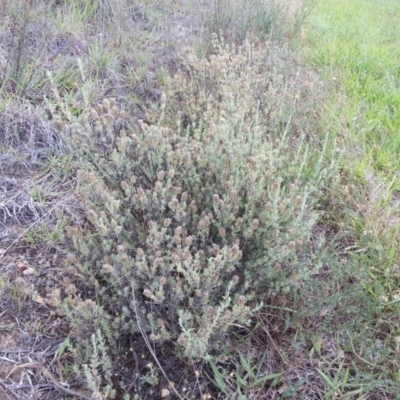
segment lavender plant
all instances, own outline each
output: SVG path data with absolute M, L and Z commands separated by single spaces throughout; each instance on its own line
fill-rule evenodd
M 214 41 L 214 55 L 201 59 L 188 50 L 184 58 L 184 68 L 167 82 L 158 107 L 147 111 L 147 121 L 130 121 L 114 99 L 107 99 L 93 108 L 80 122 L 69 127 L 68 134 L 77 152 L 86 160 L 78 174 L 79 190 L 86 205 L 87 226 L 85 232 L 72 225 L 67 230 L 73 241 L 77 256 L 69 270 L 76 271 L 75 282 L 85 276 L 85 282 L 78 283 L 81 290 L 70 303 L 69 315 L 85 310 L 89 290 L 94 294 L 99 322 L 111 346 L 116 348 L 118 339 L 124 335 L 142 331 L 152 341 L 173 340 L 185 357 L 192 359 L 204 357 L 216 347 L 233 324 L 250 324 L 253 315 L 271 295 L 282 292 L 289 293 L 315 271 L 307 260 L 307 245 L 312 229 L 318 218 L 318 200 L 333 167 L 324 165 L 325 146 L 316 152 L 309 148 L 303 134 L 291 135 L 294 105 L 299 101 L 298 82 L 276 69 L 284 63 L 280 50 L 260 44 L 246 43 L 242 48 L 232 49 Z

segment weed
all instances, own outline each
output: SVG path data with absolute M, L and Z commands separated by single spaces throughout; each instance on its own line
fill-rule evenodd
M 79 270 L 86 275 L 101 300 L 95 307 L 100 310 L 101 323 L 97 318 L 90 323 L 102 325 L 113 353 L 121 336 L 140 332 L 154 342 L 172 341 L 185 358 L 193 361 L 205 357 L 220 346 L 221 340 L 233 324 L 249 325 L 250 319 L 261 306 L 259 302 L 279 293 L 289 293 L 316 272 L 304 256 L 312 229 L 318 218 L 317 203 L 322 190 L 335 168 L 334 163 L 325 166 L 326 146 L 315 153 L 301 136 L 293 147 L 290 143 L 290 117 L 283 117 L 287 97 L 296 94 L 282 75 L 276 75 L 270 48 L 247 43 L 236 51 L 216 43 L 211 63 L 186 51 L 186 72 L 179 73 L 168 83 L 159 109 L 148 110 L 146 116 L 154 124 L 129 125 L 114 99 L 106 99 L 91 110 L 82 122 L 71 126 L 69 132 L 74 150 L 89 162 L 90 168 L 78 172 L 79 183 L 87 205 L 87 216 L 92 228 L 85 233 L 72 225 L 67 229 L 77 251 Z M 71 323 L 80 325 L 85 312 L 75 314 L 84 305 L 78 297 Z M 265 73 L 265 64 L 271 62 L 270 75 Z M 108 313 L 119 314 L 111 323 Z M 177 108 L 182 110 L 176 120 Z

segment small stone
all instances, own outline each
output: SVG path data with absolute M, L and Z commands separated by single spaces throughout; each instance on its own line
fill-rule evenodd
M 23 274 L 26 275 L 31 275 L 35 273 L 36 272 L 35 268 L 31 267 L 28 267 L 24 272 L 23 270 Z

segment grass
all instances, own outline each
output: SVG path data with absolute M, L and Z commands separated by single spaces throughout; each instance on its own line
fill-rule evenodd
M 332 102 L 339 103 L 339 107 L 332 106 L 336 118 L 346 121 L 345 131 L 350 134 L 351 144 L 360 150 L 355 167 L 360 177 L 364 177 L 366 171 L 372 168 L 380 177 L 393 182 L 393 190 L 398 191 L 397 175 L 399 170 L 400 128 L 400 114 L 399 71 L 398 60 L 400 56 L 399 40 L 400 36 L 400 28 L 397 22 L 400 14 L 400 6 L 398 2 L 389 0 L 377 1 L 340 0 L 316 2 L 306 25 L 307 48 L 306 52 L 308 61 L 330 79 L 330 86 L 341 88 L 333 95 Z
M 302 52 L 308 62 L 317 69 L 324 79 L 329 94 L 321 115 L 325 128 L 334 133 L 342 155 L 342 168 L 347 177 L 342 183 L 346 182 L 345 195 L 336 193 L 337 198 L 344 200 L 340 222 L 351 226 L 356 235 L 346 266 L 350 275 L 358 277 L 356 285 L 349 285 L 355 293 L 349 293 L 343 288 L 341 293 L 343 313 L 358 312 L 351 326 L 342 325 L 338 331 L 346 330 L 347 348 L 354 352 L 353 366 L 357 366 L 350 375 L 353 386 L 360 376 L 369 376 L 368 381 L 359 382 L 360 387 L 341 391 L 341 396 L 355 396 L 358 389 L 361 397 L 372 390 L 370 385 L 378 387 L 382 397 L 390 380 L 397 387 L 398 377 L 392 366 L 392 361 L 399 359 L 393 346 L 399 333 L 399 325 L 395 316 L 397 312 L 399 247 L 398 188 L 400 123 L 398 110 L 400 93 L 397 83 L 400 33 L 396 19 L 400 11 L 399 3 L 391 1 L 336 1 L 324 0 L 312 5 L 303 28 Z M 318 371 L 327 386 L 325 396 L 338 391 L 340 378 L 348 382 L 349 372 L 339 364 L 328 378 L 323 370 Z
M 0 342 L 0 352 L 8 361 L 16 353 L 12 366 L 0 381 L 2 387 L 17 398 L 28 398 L 27 388 L 34 387 L 49 398 L 118 399 L 166 398 L 197 399 L 399 399 L 400 385 L 400 260 L 399 165 L 400 135 L 399 40 L 400 4 L 391 0 L 321 0 L 312 4 L 300 19 L 288 18 L 276 2 L 229 0 L 207 1 L 45 1 L 5 0 L 0 6 L 0 132 L 0 177 L 1 279 L 1 308 L 18 323 L 18 354 Z M 274 140 L 268 149 L 268 198 L 264 207 L 274 209 L 276 236 L 266 236 L 272 249 L 258 267 L 269 271 L 265 292 L 217 300 L 229 313 L 231 301 L 245 301 L 255 309 L 248 324 L 239 319 L 209 340 L 219 344 L 199 359 L 185 355 L 181 339 L 192 341 L 197 321 L 207 321 L 206 314 L 173 322 L 173 312 L 158 301 L 140 303 L 139 288 L 125 288 L 108 277 L 121 246 L 98 262 L 89 241 L 107 231 L 101 247 L 109 248 L 124 221 L 115 211 L 130 187 L 125 179 L 131 160 L 119 159 L 116 151 L 107 159 L 111 146 L 120 146 L 127 137 L 148 148 L 140 157 L 148 180 L 158 159 L 151 157 L 158 130 L 167 136 L 181 131 L 201 142 L 203 126 L 216 146 L 197 147 L 198 162 L 218 168 L 220 161 L 234 157 L 238 179 L 267 158 L 247 157 L 254 152 L 248 138 L 262 128 Z M 253 40 L 251 68 L 233 53 L 247 36 Z M 120 325 L 122 330 L 137 324 L 136 332 L 122 337 L 108 321 L 119 320 L 130 306 L 135 310 Z M 141 315 L 148 305 L 149 319 L 157 309 L 158 327 L 147 328 Z M 152 341 L 157 329 L 166 325 L 172 339 Z M 193 193 L 201 180 L 200 168 L 195 182 L 181 180 Z M 135 227 L 146 239 L 145 212 Z M 301 227 L 292 222 L 300 212 L 308 218 Z M 241 168 L 233 149 L 246 151 Z M 247 265 L 246 280 L 259 273 L 252 265 Z M 157 170 L 157 183 L 166 182 L 168 173 Z M 134 238 L 123 231 L 130 240 L 129 256 L 136 251 Z M 68 138 L 70 132 L 77 132 L 78 148 Z M 303 243 L 295 234 L 304 235 L 309 223 L 311 231 Z M 213 43 L 225 43 L 218 58 Z M 217 230 L 223 238 L 230 232 L 221 224 Z M 225 135 L 233 127 L 239 126 L 240 135 Z M 122 291 L 128 302 L 117 309 Z M 7 376 L 17 364 L 20 375 Z M 171 143 L 181 150 L 178 134 Z M 194 304 L 197 294 L 189 295 L 189 304 Z M 251 234 L 244 232 L 245 241 L 251 244 Z M 260 222 L 251 216 L 256 231 Z M 241 197 L 241 208 L 250 203 Z M 115 286 L 119 298 L 111 298 Z M 166 166 L 170 152 L 161 160 Z M 224 137 L 232 142 L 224 148 Z M 306 204 L 311 194 L 316 200 Z M 184 272 L 169 278 L 182 278 Z M 273 268 L 264 264 L 274 260 Z

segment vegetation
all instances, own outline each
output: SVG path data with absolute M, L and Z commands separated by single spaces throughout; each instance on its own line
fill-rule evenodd
M 327 1 L 319 2 L 309 19 L 306 29 L 308 38 L 306 52 L 309 62 L 320 70 L 339 90 L 335 90 L 331 99 L 340 105 L 333 108 L 331 113 L 343 116 L 341 123 L 349 122 L 344 128 L 347 132 L 346 137 L 350 136 L 352 142 L 357 143 L 356 151 L 360 153 L 356 167 L 358 173 L 361 178 L 366 169 L 373 168 L 382 178 L 393 179 L 393 190 L 398 190 L 397 175 L 399 168 L 398 150 L 399 146 L 399 126 L 400 122 L 399 109 L 400 100 L 398 86 L 399 73 L 398 66 L 400 29 L 397 23 L 400 7 L 396 1 L 350 1 Z
M 400 387 L 399 364 L 399 223 L 397 198 L 395 44 L 398 34 L 393 18 L 400 6 L 383 0 L 376 19 L 377 3 L 348 0 L 339 7 L 336 1 L 324 0 L 294 15 L 291 4 L 286 8 L 275 2 L 231 0 L 210 1 L 76 0 L 5 0 L 0 7 L 0 69 L 1 245 L 1 308 L 9 338 L 0 343 L 2 389 L 17 398 L 112 399 L 337 399 L 397 399 Z

